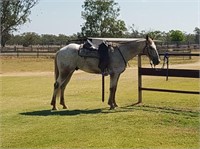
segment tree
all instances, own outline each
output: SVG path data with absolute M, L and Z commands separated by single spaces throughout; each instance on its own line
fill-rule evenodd
M 11 35 L 11 37 L 8 41 L 7 44 L 12 45 L 23 45 L 24 41 L 23 40 L 23 36 L 21 35 Z
M 27 17 L 30 15 L 31 11 L 30 11 L 32 7 L 33 7 L 37 4 L 38 0 L 0 0 L 1 12 L 1 46 L 5 46 L 5 45 L 9 38 L 8 39 L 8 35 L 10 35 L 12 31 L 16 31 L 20 25 L 24 24 L 25 23 L 31 20 Z
M 133 23 L 131 27 L 130 25 L 130 37 L 136 38 L 140 37 L 140 34 L 138 30 L 136 28 L 135 30 L 135 25 Z
M 155 31 L 150 31 L 145 34 L 147 34 L 153 39 L 157 39 L 157 40 L 161 38 L 162 34 L 161 31 L 157 31 L 159 30 Z
M 38 44 L 40 41 L 40 36 L 37 34 L 33 32 L 27 32 L 22 34 L 23 38 L 23 42 L 22 45 L 28 47 L 26 46 Z
M 67 43 L 68 39 L 68 37 L 67 36 L 63 34 L 59 34 L 57 38 L 57 42 L 56 40 L 57 44 L 60 44 L 65 45 Z
M 179 30 L 171 30 L 170 33 L 171 41 L 173 41 L 177 44 L 177 48 L 179 46 L 180 42 L 184 40 L 184 33 Z
M 82 6 L 83 10 L 84 9 L 82 12 L 82 17 L 85 21 L 81 29 L 82 33 L 83 36 L 100 37 L 115 37 L 122 36 L 124 31 L 126 31 L 125 22 L 121 20 L 116 19 L 119 15 L 120 8 L 119 8 L 117 3 L 114 2 L 114 0 L 85 0 L 83 5 Z
M 53 45 L 57 44 L 56 41 L 57 36 L 52 34 L 42 34 L 41 37 L 41 43 L 45 45 Z
M 196 27 L 195 28 L 194 30 L 195 34 L 195 43 L 200 44 L 200 28 Z

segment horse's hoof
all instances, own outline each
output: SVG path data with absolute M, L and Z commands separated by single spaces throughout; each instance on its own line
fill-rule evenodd
M 114 106 L 110 106 L 110 110 L 114 110 L 116 108 Z
M 53 111 L 57 111 L 59 109 L 57 107 L 53 107 L 52 110 Z
M 68 109 L 68 106 L 65 105 L 64 104 L 63 109 Z
M 115 102 L 114 107 L 118 107 L 118 106 Z

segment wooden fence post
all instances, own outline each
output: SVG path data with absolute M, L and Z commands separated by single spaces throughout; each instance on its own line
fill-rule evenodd
M 39 56 L 39 49 L 37 47 L 37 59 Z
M 15 49 L 17 53 L 17 57 L 19 57 L 19 52 L 18 47 L 17 49 L 15 45 Z
M 142 86 L 142 75 L 140 73 L 139 69 L 140 69 L 142 65 L 141 64 L 141 54 L 139 54 L 138 57 L 138 103 L 142 103 L 142 88 L 141 90 Z

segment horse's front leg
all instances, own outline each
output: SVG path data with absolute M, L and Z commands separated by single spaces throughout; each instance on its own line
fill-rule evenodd
M 110 77 L 110 93 L 108 103 L 110 105 L 110 109 L 115 109 L 113 108 L 118 107 L 115 101 L 115 96 L 117 88 L 118 81 L 120 76 L 120 74 L 111 74 Z

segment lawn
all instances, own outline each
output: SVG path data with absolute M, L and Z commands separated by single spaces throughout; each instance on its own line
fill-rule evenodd
M 60 110 L 52 112 L 50 104 L 53 89 L 54 77 L 50 75 L 44 76 L 0 76 L 2 87 L 0 103 L 1 107 L 1 143 L 0 148 L 94 148 L 175 148 L 179 149 L 186 148 L 199 148 L 199 101 L 200 103 L 199 95 L 176 94 L 170 93 L 144 92 L 143 97 L 143 104 L 137 105 L 133 105 L 137 100 L 137 73 L 136 69 L 127 69 L 120 79 L 116 97 L 119 107 L 115 110 L 109 110 L 107 103 L 101 103 L 101 76 L 82 72 L 74 74 L 69 84 L 66 89 L 65 96 L 67 105 L 69 106 L 69 110 L 62 110 L 59 105 Z M 156 87 L 188 90 L 199 90 L 199 83 L 197 79 L 169 78 L 169 82 L 162 77 L 144 77 L 143 81 L 145 87 Z M 16 73 L 34 68 L 33 72 L 44 71 L 50 71 L 53 66 L 52 59 L 41 59 L 37 61 L 33 59 L 29 61 L 23 59 L 27 65 L 25 65 L 19 60 L 16 70 L 12 71 L 13 60 L 11 59 L 7 63 L 9 68 L 5 68 L 6 65 L 2 65 L 3 72 L 11 72 Z M 109 78 L 106 76 L 106 98 L 108 98 Z M 41 68 L 38 64 L 45 64 L 49 65 Z

